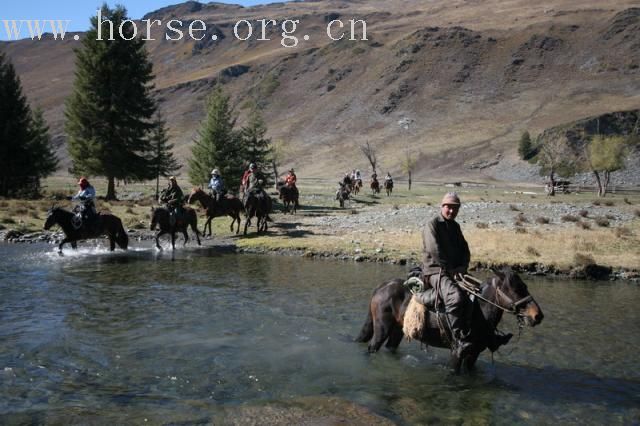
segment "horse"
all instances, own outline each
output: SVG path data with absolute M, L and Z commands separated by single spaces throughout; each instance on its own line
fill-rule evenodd
M 355 179 L 353 186 L 353 194 L 356 195 L 358 194 L 363 185 L 362 183 L 362 179 Z
M 246 218 L 245 221 L 244 234 L 245 236 L 251 223 L 251 219 L 255 216 L 257 219 L 257 233 L 265 232 L 266 234 L 268 228 L 267 223 L 269 219 L 268 215 L 272 208 L 272 201 L 269 195 L 263 191 L 258 192 L 260 193 L 254 194 L 250 193 L 247 198 L 245 205 L 245 214 Z
M 393 181 L 389 179 L 385 179 L 384 186 L 387 196 L 390 196 L 391 192 L 392 194 L 393 186 Z
M 339 183 L 340 187 L 336 193 L 336 198 L 339 202 L 340 207 L 342 208 L 345 206 L 345 202 L 349 199 L 350 195 L 350 191 L 348 186 L 340 182 Z
M 171 233 L 171 239 L 172 249 L 175 250 L 175 232 L 182 232 L 184 236 L 184 246 L 189 241 L 187 230 L 189 225 L 196 236 L 198 245 L 201 245 L 199 234 L 197 227 L 197 215 L 194 209 L 186 207 L 182 207 L 182 213 L 176 217 L 175 224 L 171 225 L 170 212 L 166 207 L 151 207 L 151 219 L 150 230 L 154 231 L 158 224 L 159 230 L 155 237 L 156 246 L 159 250 L 163 250 L 159 243 L 159 237 L 164 234 Z
M 470 306 L 472 310 L 471 341 L 471 348 L 463 358 L 459 359 L 452 349 L 450 361 L 452 369 L 458 374 L 463 366 L 469 370 L 473 369 L 479 354 L 487 348 L 489 340 L 505 312 L 515 315 L 521 329 L 524 325 L 533 327 L 542 321 L 543 314 L 539 306 L 529 293 L 526 285 L 515 272 L 509 268 L 505 268 L 500 271 L 494 270 L 496 276 L 485 281 L 480 288 L 480 294 Z M 369 342 L 368 349 L 370 353 L 377 352 L 385 341 L 388 349 L 395 350 L 404 336 L 403 330 L 404 316 L 413 293 L 403 285 L 404 279 L 394 279 L 378 286 L 373 292 L 366 320 L 356 340 L 358 342 Z M 436 313 L 428 311 L 428 319 L 420 340 L 425 344 L 442 348 L 450 348 L 450 331 L 440 327 L 441 321 Z
M 298 191 L 296 187 L 290 187 L 286 185 L 284 181 L 279 181 L 276 186 L 278 191 L 280 200 L 282 200 L 284 208 L 286 213 L 290 211 L 290 206 L 292 206 L 292 213 L 295 214 L 299 205 L 298 198 L 299 200 L 299 195 Z
M 44 230 L 49 230 L 54 224 L 58 224 L 63 230 L 65 237 L 58 246 L 59 252 L 62 252 L 62 248 L 65 243 L 71 243 L 73 248 L 77 247 L 76 242 L 80 240 L 95 238 L 105 235 L 109 238 L 110 246 L 110 250 L 114 252 L 116 244 L 122 249 L 126 250 L 128 246 L 128 236 L 122 224 L 122 222 L 117 216 L 107 213 L 100 213 L 97 218 L 95 227 L 89 230 L 83 223 L 77 230 L 74 225 L 75 213 L 58 207 L 51 207 L 48 211 L 44 226 Z
M 370 188 L 371 188 L 372 194 L 376 194 L 380 193 L 380 188 L 379 181 L 376 179 L 375 179 L 371 181 Z
M 206 210 L 207 220 L 203 228 L 202 234 L 206 235 L 207 225 L 209 229 L 209 236 L 212 236 L 211 223 L 213 218 L 228 215 L 233 219 L 230 226 L 230 231 L 233 232 L 234 223 L 237 223 L 235 234 L 239 233 L 241 220 L 240 216 L 240 212 L 244 210 L 241 200 L 230 194 L 225 195 L 219 202 L 200 188 L 193 188 L 187 200 L 188 204 L 192 204 L 199 201 Z

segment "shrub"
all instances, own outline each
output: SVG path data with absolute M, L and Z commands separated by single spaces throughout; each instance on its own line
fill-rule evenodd
M 512 204 L 510 204 L 509 207 L 510 210 L 513 211 L 520 211 L 520 209 L 514 205 Z
M 481 229 L 485 229 L 489 228 L 489 225 L 483 222 L 477 222 L 476 225 L 477 228 Z
M 575 216 L 571 215 L 564 215 L 561 217 L 561 221 L 566 222 L 578 222 L 579 220 L 579 218 Z
M 591 227 L 590 223 L 586 222 L 578 221 L 580 222 L 576 222 L 576 226 L 577 226 L 585 230 L 590 229 L 591 229 Z
M 580 253 L 576 253 L 574 256 L 574 263 L 579 266 L 585 266 L 592 265 L 596 264 L 594 259 L 591 255 L 587 254 Z
M 595 222 L 598 226 L 603 227 L 608 227 L 610 223 L 609 222 L 606 218 L 602 217 L 599 217 L 595 219 Z
M 610 220 L 616 220 L 616 216 L 611 214 L 607 214 L 605 217 Z
M 609 200 L 608 200 L 604 202 L 604 205 L 607 206 L 613 206 L 616 204 L 613 201 Z
M 626 196 L 623 200 L 626 204 L 631 205 L 633 204 Z
M 540 254 L 534 247 L 528 246 L 526 249 L 526 253 L 532 256 L 539 257 L 540 255 Z
M 586 218 L 588 216 L 589 212 L 586 210 L 581 210 L 579 213 L 580 216 L 584 218 Z
M 519 228 L 515 228 L 515 232 L 519 234 L 523 234 L 527 233 L 527 232 L 526 228 L 518 227 Z
M 24 207 L 20 206 L 17 206 L 11 210 L 12 215 L 25 215 L 28 213 L 28 209 Z
M 37 211 L 33 210 L 35 211 L 30 211 L 29 216 L 34 219 L 40 219 L 40 218 Z
M 6 217 L 1 220 L 1 223 L 8 224 L 15 224 L 16 222 L 13 218 L 7 217 Z
M 135 211 L 131 208 L 133 207 L 127 207 L 125 211 L 125 213 L 130 214 L 135 214 Z
M 614 232 L 617 238 L 629 237 L 633 235 L 632 231 L 628 228 L 624 227 L 618 227 L 616 228 L 615 228 Z
M 535 219 L 535 222 L 539 224 L 547 224 L 551 221 L 548 218 L 544 217 L 539 217 Z
M 600 206 L 600 201 L 596 200 L 595 199 L 592 203 L 592 205 L 596 206 Z

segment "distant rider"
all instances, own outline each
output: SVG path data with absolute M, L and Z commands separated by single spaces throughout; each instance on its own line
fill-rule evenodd
M 219 202 L 225 194 L 225 189 L 223 180 L 218 169 L 217 168 L 212 170 L 211 175 L 212 176 L 208 185 L 215 199 Z

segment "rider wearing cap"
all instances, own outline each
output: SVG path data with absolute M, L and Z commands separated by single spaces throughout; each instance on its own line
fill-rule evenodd
M 74 209 L 75 213 L 80 213 L 83 222 L 88 226 L 93 225 L 97 216 L 97 213 L 95 209 L 95 204 L 96 192 L 94 188 L 85 177 L 81 177 L 77 183 L 80 187 L 79 191 L 73 196 L 69 198 L 72 200 L 78 200 L 81 202 Z
M 444 302 L 447 319 L 453 335 L 454 352 L 460 358 L 466 355 L 471 346 L 470 333 L 470 310 L 468 304 L 468 296 L 454 281 L 456 274 L 466 274 L 470 260 L 470 250 L 459 225 L 455 220 L 461 204 L 459 197 L 456 192 L 449 192 L 443 198 L 439 214 L 427 223 L 423 231 L 423 259 L 422 270 L 426 287 L 428 282 L 431 287 L 416 295 L 417 300 L 422 304 L 433 307 L 437 297 Z M 508 342 L 512 335 L 508 334 L 503 336 L 495 335 L 488 347 L 493 353 L 499 346 Z
M 217 168 L 212 170 L 211 174 L 211 178 L 208 186 L 211 190 L 212 194 L 216 200 L 216 201 L 220 201 L 221 197 L 225 195 L 225 189 L 223 180 L 218 169 Z

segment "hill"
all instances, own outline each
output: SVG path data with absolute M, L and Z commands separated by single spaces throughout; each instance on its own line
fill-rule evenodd
M 295 166 L 300 177 L 335 178 L 350 168 L 369 169 L 358 147 L 367 141 L 377 150 L 381 171 L 401 176 L 401 165 L 407 151 L 419 160 L 414 179 L 447 180 L 471 179 L 476 180 L 513 179 L 523 175 L 509 172 L 526 166 L 517 159 L 517 141 L 525 129 L 535 136 L 549 128 L 614 111 L 640 108 L 640 9 L 636 2 L 623 0 L 605 5 L 597 1 L 553 0 L 541 5 L 529 1 L 469 0 L 406 1 L 402 0 L 322 0 L 284 3 L 247 8 L 217 3 L 202 4 L 192 1 L 151 12 L 144 18 L 160 20 L 165 25 L 170 19 L 181 19 L 183 32 L 194 19 L 206 22 L 205 39 L 165 40 L 163 27 L 158 26 L 148 47 L 156 75 L 156 92 L 170 129 L 169 135 L 179 158 L 186 159 L 204 113 L 204 101 L 213 84 L 221 81 L 233 100 L 242 123 L 251 102 L 258 102 L 268 124 L 270 138 L 284 141 L 287 165 Z M 43 107 L 66 169 L 68 164 L 63 129 L 64 100 L 71 91 L 74 66 L 73 48 L 80 45 L 68 36 L 63 40 L 1 42 L 0 47 L 13 61 L 31 103 Z M 326 25 L 339 18 L 349 30 L 349 19 L 365 20 L 368 40 L 330 40 Z M 281 21 L 298 18 L 296 47 L 283 47 Z M 250 40 L 239 40 L 234 34 L 234 25 L 241 19 L 251 23 L 254 32 Z M 270 26 L 265 33 L 269 41 L 259 41 L 259 19 L 276 19 L 279 27 Z

